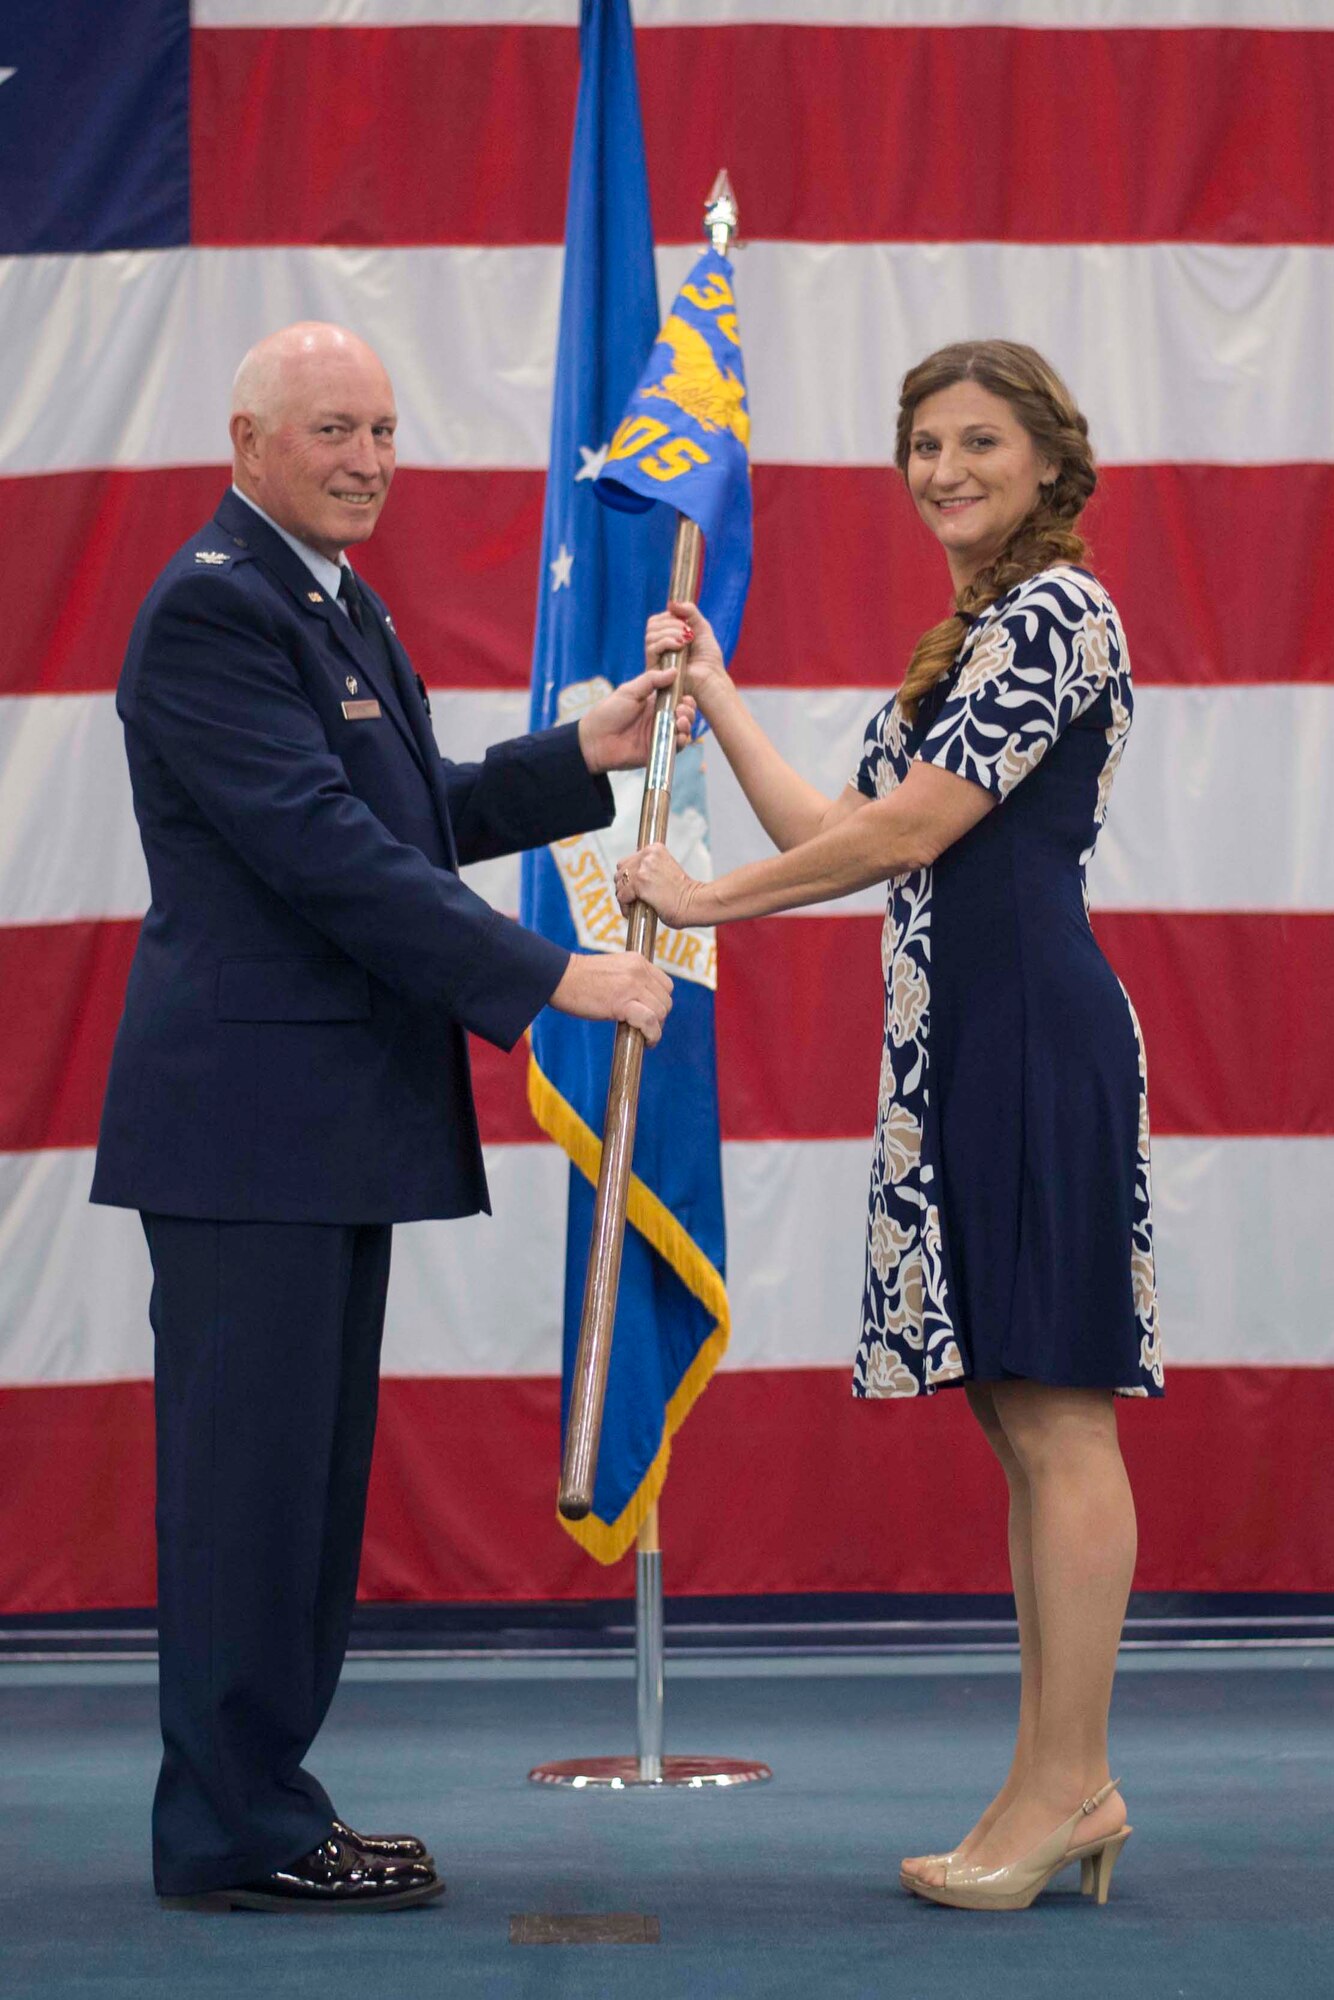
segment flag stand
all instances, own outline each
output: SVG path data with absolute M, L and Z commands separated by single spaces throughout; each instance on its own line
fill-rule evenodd
M 585 1757 L 541 1764 L 528 1773 L 531 1782 L 581 1788 L 627 1789 L 645 1787 L 721 1788 L 770 1779 L 771 1768 L 757 1761 L 695 1756 L 664 1756 L 664 1645 L 662 1559 L 657 1508 L 655 1504 L 639 1533 L 636 1556 L 636 1606 L 635 1635 L 637 1754 Z

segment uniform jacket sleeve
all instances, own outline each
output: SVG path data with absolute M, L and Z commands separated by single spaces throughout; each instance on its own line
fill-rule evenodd
M 596 825 L 608 825 L 614 815 L 614 799 L 607 778 L 590 775 L 579 746 L 576 723 L 518 737 L 492 747 L 481 762 L 465 764 L 442 760 L 452 825 L 462 864 L 467 864 L 547 844 Z

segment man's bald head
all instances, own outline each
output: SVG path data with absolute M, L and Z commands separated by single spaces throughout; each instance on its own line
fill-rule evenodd
M 388 375 L 373 348 L 349 330 L 323 322 L 300 322 L 264 338 L 247 352 L 234 379 L 230 428 L 233 443 L 235 484 L 291 534 L 334 560 L 345 546 L 370 538 L 394 472 L 395 406 Z
M 393 397 L 386 371 L 373 349 L 354 332 L 331 323 L 306 320 L 281 329 L 256 343 L 243 358 L 234 378 L 231 414 L 248 413 L 268 428 L 279 419 L 291 402 L 353 372 L 382 378 L 386 404 L 392 405 Z

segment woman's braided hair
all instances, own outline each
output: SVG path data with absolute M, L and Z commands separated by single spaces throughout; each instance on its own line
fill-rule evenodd
M 900 711 L 911 721 L 924 694 L 950 667 L 968 629 L 962 613 L 977 614 L 1029 576 L 1056 564 L 1082 562 L 1089 550 L 1074 526 L 1095 489 L 1097 475 L 1085 420 L 1061 378 L 1033 347 L 995 339 L 952 344 L 931 354 L 905 376 L 901 390 L 894 462 L 907 479 L 911 435 L 916 409 L 928 397 L 961 381 L 973 381 L 1010 404 L 1040 453 L 1059 468 L 1055 481 L 1040 487 L 1038 501 L 994 559 L 955 594 L 955 613 L 926 631 L 917 642 L 898 696 Z

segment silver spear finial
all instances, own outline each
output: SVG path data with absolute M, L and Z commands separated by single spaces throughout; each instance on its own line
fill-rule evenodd
M 707 198 L 704 215 L 705 232 L 717 254 L 726 257 L 730 240 L 735 237 L 739 224 L 739 212 L 735 193 L 727 171 L 724 167 L 719 172 Z

